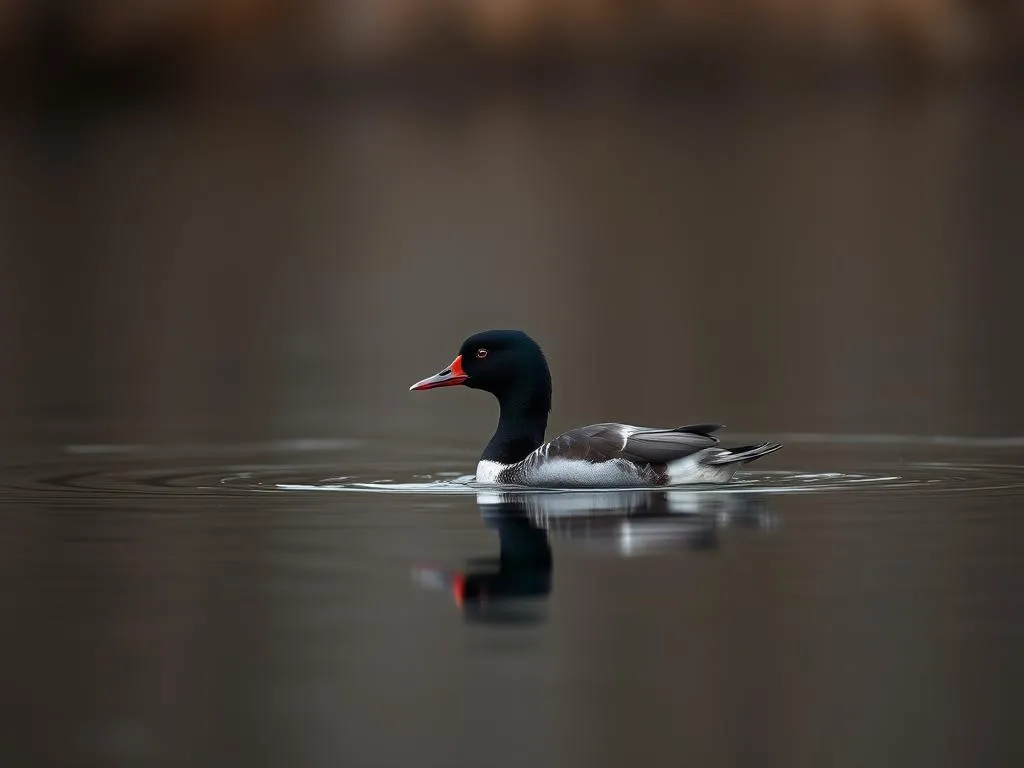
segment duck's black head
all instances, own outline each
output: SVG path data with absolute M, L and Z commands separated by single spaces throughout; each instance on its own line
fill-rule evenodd
M 490 330 L 472 335 L 463 342 L 458 355 L 449 367 L 437 374 L 414 384 L 411 389 L 422 390 L 448 386 L 461 385 L 490 392 L 501 401 L 531 401 L 533 405 L 543 407 L 545 415 L 550 408 L 551 379 L 546 359 L 538 344 L 524 332 L 516 330 Z
M 409 389 L 420 390 L 459 385 L 463 385 L 493 393 L 499 402 L 501 411 L 497 430 L 485 449 L 482 458 L 509 464 L 520 460 L 542 444 L 551 402 L 551 378 L 546 360 L 538 344 L 520 330 L 492 330 L 475 334 L 465 340 L 451 365 L 437 374 L 416 383 Z

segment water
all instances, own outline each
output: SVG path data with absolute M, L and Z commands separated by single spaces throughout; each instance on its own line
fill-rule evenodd
M 0 764 L 69 766 L 624 766 L 1011 766 L 1024 762 L 1018 703 L 1024 687 L 1024 408 L 1024 370 L 1015 342 L 1024 229 L 1010 200 L 1021 200 L 1023 113 L 1009 101 L 942 94 L 910 103 L 863 97 L 782 104 L 580 100 L 566 105 L 502 99 L 430 111 L 386 101 L 325 114 L 160 110 L 97 117 L 49 134 L 14 120 L 0 125 L 0 234 L 7 257 L 0 265 L 0 611 L 0 673 L 5 695 Z M 494 493 L 468 479 L 496 418 L 492 400 L 475 391 L 407 392 L 408 385 L 447 364 L 469 331 L 522 326 L 542 341 L 552 363 L 556 395 L 550 432 L 605 419 L 655 425 L 724 420 L 726 441 L 779 440 L 786 445 L 726 487 L 644 491 Z
M 1021 680 L 1024 519 L 1024 457 L 1019 446 L 932 445 L 915 442 L 801 442 L 793 435 L 784 455 L 726 487 L 639 491 L 497 493 L 477 489 L 455 474 L 473 463 L 469 451 L 410 450 L 397 462 L 387 446 L 356 440 L 289 441 L 227 446 L 78 445 L 3 467 L 3 570 L 7 685 L 26 696 L 8 718 L 10 748 L 43 764 L 261 763 L 341 761 L 359 765 L 516 763 L 618 764 L 639 754 L 657 765 L 696 755 L 720 764 L 746 763 L 768 753 L 781 763 L 1013 764 L 1019 753 L 1014 705 Z

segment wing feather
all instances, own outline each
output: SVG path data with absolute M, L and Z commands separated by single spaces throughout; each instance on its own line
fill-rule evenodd
M 717 444 L 719 440 L 706 434 L 674 429 L 672 430 L 655 430 L 639 432 L 631 435 L 627 441 L 624 451 L 641 459 L 653 463 L 665 463 L 682 458 Z
M 706 433 L 717 430 L 721 425 L 709 424 L 691 425 L 670 429 L 637 427 L 623 424 L 603 423 L 573 429 L 558 436 L 542 447 L 545 459 L 555 458 L 583 460 L 597 462 L 620 458 L 641 463 L 662 464 L 684 457 L 717 444 L 718 440 Z

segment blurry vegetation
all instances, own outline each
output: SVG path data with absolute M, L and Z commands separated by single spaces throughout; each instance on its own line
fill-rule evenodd
M 165 83 L 191 88 L 226 82 L 271 83 L 290 76 L 327 78 L 424 72 L 436 63 L 447 72 L 468 74 L 483 64 L 517 70 L 578 71 L 651 66 L 660 71 L 706 71 L 746 73 L 772 71 L 803 73 L 820 71 L 905 72 L 928 75 L 1015 73 L 1024 59 L 1024 1 L 1011 0 L 683 0 L 81 0 L 0 0 L 0 79 L 6 95 L 29 92 L 52 84 Z

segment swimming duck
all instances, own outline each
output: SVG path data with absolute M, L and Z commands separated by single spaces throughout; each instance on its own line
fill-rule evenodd
M 415 383 L 409 390 L 423 390 L 462 385 L 492 393 L 500 403 L 499 423 L 477 466 L 476 479 L 478 483 L 554 488 L 651 487 L 699 483 L 725 483 L 731 480 L 739 467 L 781 448 L 778 442 L 723 448 L 712 434 L 723 427 L 718 424 L 694 424 L 672 428 L 649 428 L 616 423 L 599 423 L 570 430 L 545 443 L 544 437 L 551 405 L 551 376 L 545 356 L 537 343 L 521 330 L 490 330 L 467 337 L 452 364 L 437 374 Z

